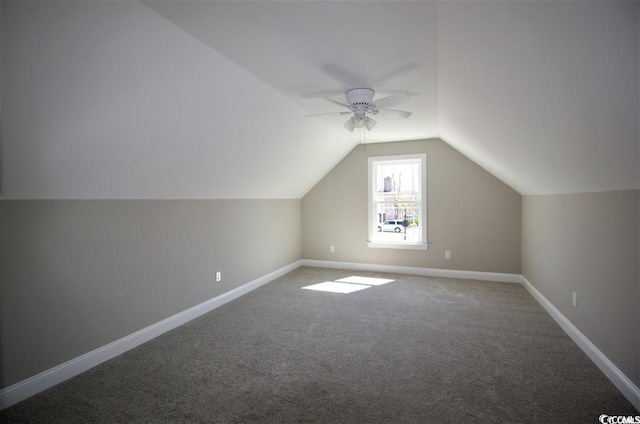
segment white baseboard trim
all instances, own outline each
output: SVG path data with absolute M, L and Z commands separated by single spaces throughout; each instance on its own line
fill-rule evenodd
M 521 275 L 517 274 L 471 271 L 443 269 L 402 266 L 359 263 L 303 259 L 301 265 L 303 266 L 355 270 L 407 274 L 423 276 L 454 278 L 516 283 L 521 283 Z
M 640 389 L 618 368 L 578 329 L 547 299 L 523 276 L 521 276 L 521 281 L 523 285 L 530 293 L 569 336 L 587 355 L 594 363 L 610 380 L 631 403 L 640 411 Z
M 0 410 L 8 407 L 75 376 L 140 345 L 162 334 L 188 322 L 264 285 L 280 277 L 301 266 L 302 261 L 299 260 L 204 302 L 101 347 L 19 382 L 0 390 Z

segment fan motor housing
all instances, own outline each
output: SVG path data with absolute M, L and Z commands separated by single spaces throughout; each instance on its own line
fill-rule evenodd
M 351 107 L 355 114 L 355 116 L 363 116 L 367 113 L 373 113 L 377 112 L 374 105 L 372 104 L 374 95 L 375 94 L 374 90 L 366 88 L 357 88 L 355 89 L 348 90 L 345 94 L 347 101 Z
M 345 95 L 348 103 L 353 106 L 366 106 L 372 103 L 375 92 L 371 89 L 365 88 L 358 88 L 349 90 L 345 93 Z

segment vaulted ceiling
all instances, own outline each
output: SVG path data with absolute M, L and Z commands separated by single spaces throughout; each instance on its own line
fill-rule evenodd
M 640 10 L 638 2 L 402 1 L 257 1 L 29 2 L 9 1 L 2 4 L 1 142 L 3 198 L 300 198 L 359 142 L 380 142 L 439 137 L 521 193 L 544 194 L 640 188 Z M 403 92 L 411 95 L 410 103 L 397 107 L 414 113 L 408 120 L 380 118 L 375 129 L 365 134 L 344 130 L 345 116 L 308 118 L 303 115 L 335 111 L 337 107 L 321 97 L 357 87 L 372 87 L 378 96 Z

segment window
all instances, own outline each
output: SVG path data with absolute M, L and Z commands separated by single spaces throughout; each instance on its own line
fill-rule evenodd
M 424 249 L 428 247 L 427 241 L 426 224 L 427 211 L 426 206 L 426 154 L 379 157 L 369 157 L 369 216 L 368 220 L 369 232 L 368 245 L 372 247 L 417 249 Z

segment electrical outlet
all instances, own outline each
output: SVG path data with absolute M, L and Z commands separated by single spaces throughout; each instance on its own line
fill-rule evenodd
M 573 307 L 577 307 L 577 294 L 578 293 L 574 292 L 572 294 L 572 303 Z
M 446 252 L 445 250 L 445 259 L 451 259 L 451 251 L 447 250 Z
M 220 282 L 222 279 L 221 272 L 219 271 L 217 272 L 216 273 L 216 282 Z
M 330 253 L 335 253 L 335 246 L 331 245 L 329 248 Z

